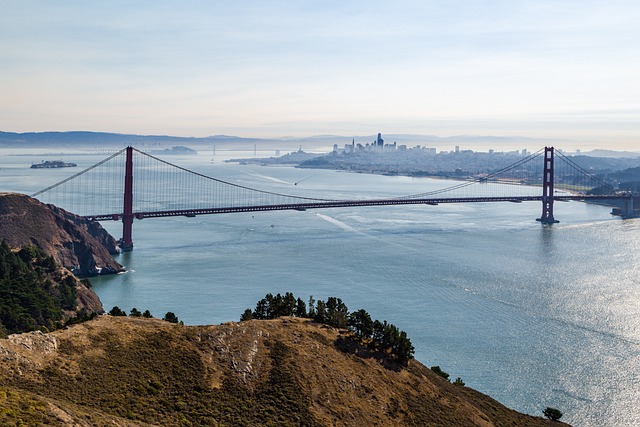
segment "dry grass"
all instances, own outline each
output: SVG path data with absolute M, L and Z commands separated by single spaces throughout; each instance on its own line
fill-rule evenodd
M 110 422 L 114 425 L 154 425 L 173 426 L 217 425 L 329 426 L 334 425 L 377 426 L 534 426 L 561 425 L 511 411 L 490 398 L 467 388 L 451 385 L 416 361 L 411 361 L 408 369 L 400 371 L 385 368 L 376 358 L 363 358 L 341 351 L 334 344 L 340 332 L 302 319 L 286 318 L 209 326 L 187 327 L 152 319 L 102 316 L 92 321 L 49 334 L 57 340 L 57 350 L 45 358 L 38 358 L 31 350 L 0 341 L 0 390 L 21 398 L 2 398 L 0 406 L 6 425 L 28 415 L 33 424 L 70 425 L 61 420 L 60 413 L 72 420 L 91 420 L 90 426 Z M 18 400 L 26 402 L 22 407 L 16 407 Z M 59 408 L 58 416 L 50 407 Z

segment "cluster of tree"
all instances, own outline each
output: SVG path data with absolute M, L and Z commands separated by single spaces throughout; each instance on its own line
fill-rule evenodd
M 132 317 L 153 318 L 153 317 L 149 310 L 142 312 L 135 307 L 130 310 L 130 312 L 128 316 Z M 178 323 L 183 324 L 173 312 L 167 312 L 162 319 L 171 323 Z M 114 306 L 108 313 L 109 315 L 114 316 L 127 316 L 126 312 L 117 306 Z
M 254 311 L 248 309 L 241 315 L 241 320 L 260 319 L 260 320 L 271 319 L 283 316 L 294 316 L 303 318 L 307 317 L 307 308 L 305 302 L 299 298 L 295 298 L 292 293 L 288 292 L 283 296 L 278 293 L 275 297 L 270 293 L 258 302 Z
M 69 275 L 63 276 L 54 259 L 39 248 L 32 246 L 27 246 L 17 251 L 12 250 L 4 240 L 0 244 L 0 336 L 5 336 L 10 333 L 16 333 L 40 329 L 45 330 L 53 330 L 64 325 L 64 310 L 76 310 L 77 300 L 76 279 Z
M 292 293 L 288 292 L 283 295 L 279 294 L 275 295 L 269 294 L 257 302 L 255 310 L 246 309 L 239 320 L 244 321 L 254 319 L 272 319 L 282 316 L 292 316 L 304 318 L 310 318 L 319 323 L 328 325 L 338 328 L 345 328 L 350 330 L 356 340 L 374 350 L 391 355 L 399 365 L 406 366 L 408 362 L 413 356 L 415 350 L 406 333 L 387 321 L 373 320 L 364 308 L 350 313 L 347 307 L 340 298 L 330 297 L 325 301 L 321 300 L 316 301 L 311 295 L 308 305 L 301 299 L 295 297 Z
M 405 331 L 402 331 L 394 325 L 385 321 L 372 320 L 369 314 L 365 310 L 361 309 L 351 313 L 348 318 L 348 327 L 362 343 L 368 343 L 369 347 L 379 351 L 392 354 L 395 358 L 397 363 L 402 366 L 406 366 L 408 362 L 413 356 L 415 350 Z

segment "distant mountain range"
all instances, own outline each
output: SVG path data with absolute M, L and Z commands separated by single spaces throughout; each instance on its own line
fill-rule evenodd
M 0 131 L 0 146 L 42 147 L 61 146 L 123 146 L 128 144 L 163 145 L 207 144 L 219 142 L 242 142 L 267 141 L 262 139 L 243 138 L 231 136 L 220 135 L 201 138 L 168 136 L 164 135 L 141 135 L 83 131 L 53 132 L 39 132 L 17 133 Z
M 106 147 L 116 147 L 121 148 L 128 145 L 157 148 L 164 148 L 176 145 L 183 145 L 197 148 L 205 146 L 210 147 L 217 144 L 234 149 L 248 149 L 257 146 L 264 149 L 296 150 L 301 147 L 306 148 L 325 148 L 337 144 L 341 147 L 352 142 L 364 144 L 372 142 L 377 138 L 377 134 L 351 136 L 329 135 L 318 135 L 305 137 L 249 138 L 227 135 L 216 135 L 204 137 L 184 137 L 161 135 L 142 135 L 84 131 L 14 133 L 0 131 L 0 147 L 21 147 L 25 148 L 46 147 L 73 147 L 95 149 L 102 149 Z M 529 149 L 552 145 L 560 148 L 567 142 L 559 139 L 548 139 L 514 136 L 494 136 L 462 135 L 443 137 L 432 135 L 404 134 L 381 134 L 385 142 L 410 145 L 437 146 L 438 149 L 452 149 L 458 144 L 462 149 L 483 150 L 492 147 L 499 151 L 516 147 Z M 581 154 L 597 157 L 639 157 L 640 153 L 628 152 L 618 152 L 610 150 L 595 150 Z
M 54 144 L 69 145 L 86 144 L 90 145 L 99 144 L 145 143 L 184 144 L 239 143 L 289 142 L 332 143 L 347 144 L 353 140 L 357 143 L 366 143 L 375 141 L 377 134 L 367 135 L 344 136 L 338 135 L 319 135 L 304 137 L 297 137 L 287 136 L 272 138 L 249 138 L 227 135 L 216 135 L 204 137 L 184 137 L 161 135 L 143 135 L 85 131 L 47 132 L 35 132 L 17 133 L 0 131 L 0 145 L 34 145 L 43 144 L 50 145 Z M 388 143 L 423 143 L 427 142 L 440 143 L 494 143 L 498 144 L 511 143 L 528 144 L 542 142 L 548 143 L 559 142 L 559 140 L 547 140 L 525 137 L 485 136 L 462 135 L 446 137 L 431 135 L 405 134 L 382 134 L 383 139 Z

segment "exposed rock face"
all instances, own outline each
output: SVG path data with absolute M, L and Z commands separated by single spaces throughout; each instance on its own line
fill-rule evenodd
M 58 263 L 81 277 L 115 273 L 125 271 L 123 267 L 113 259 L 110 253 L 117 253 L 117 241 L 111 236 L 96 222 L 90 221 L 51 205 L 47 205 L 25 195 L 12 193 L 0 193 L 0 239 L 5 239 L 10 246 L 20 247 L 26 245 L 35 245 L 53 256 Z
M 78 280 L 76 284 L 77 298 L 77 305 L 76 310 L 78 311 L 84 309 L 88 313 L 104 313 L 104 309 L 101 301 L 96 293 L 92 289 L 87 287 L 82 281 Z

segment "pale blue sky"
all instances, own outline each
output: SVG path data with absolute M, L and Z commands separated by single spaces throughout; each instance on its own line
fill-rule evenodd
M 640 1 L 459 0 L 423 1 L 176 1 L 0 0 L 0 131 L 84 130 L 191 136 L 230 134 L 242 136 L 302 136 L 322 134 L 422 133 L 440 135 L 516 135 L 596 141 L 611 148 L 640 148 Z

